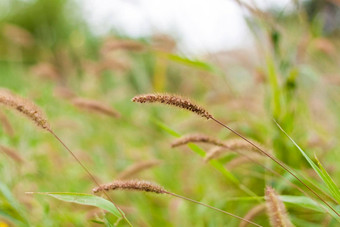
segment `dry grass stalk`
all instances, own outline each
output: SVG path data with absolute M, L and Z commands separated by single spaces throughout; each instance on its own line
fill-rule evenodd
M 256 154 L 250 154 L 250 155 L 238 157 L 230 161 L 226 166 L 226 167 L 228 170 L 232 170 L 232 169 L 242 165 L 245 164 L 254 163 L 262 161 L 264 157 Z
M 265 211 L 266 207 L 266 204 L 264 203 L 257 205 L 248 211 L 248 213 L 243 217 L 248 220 L 252 220 L 258 215 Z M 242 221 L 239 226 L 240 227 L 244 227 L 248 226 L 249 223 Z
M 233 214 L 211 206 L 191 199 L 168 191 L 164 189 L 164 188 L 160 186 L 146 181 L 132 180 L 116 180 L 114 182 L 102 185 L 99 187 L 97 187 L 92 190 L 94 193 L 103 192 L 111 190 L 131 190 L 138 191 L 151 192 L 159 194 L 166 194 L 179 198 L 198 204 L 212 209 L 216 211 L 218 211 L 228 215 L 239 219 L 254 225 L 256 226 L 260 226 L 260 225 Z
M 0 150 L 1 150 L 8 156 L 18 163 L 21 164 L 24 162 L 23 158 L 21 157 L 15 149 L 1 145 L 0 146 Z
M 9 91 L 7 90 L 4 89 L 0 90 L 0 103 L 12 109 L 14 109 L 23 114 L 27 117 L 33 121 L 40 127 L 46 130 L 50 129 L 48 122 L 43 113 L 34 103 L 30 101 L 16 95 Z
M 199 106 L 195 104 L 190 100 L 179 96 L 167 94 L 146 94 L 142 95 L 136 96 L 132 99 L 133 102 L 144 103 L 160 103 L 175 106 L 184 109 L 188 110 L 197 114 L 202 117 L 209 119 L 213 116 L 212 115 L 202 107 Z
M 7 134 L 11 137 L 15 136 L 14 135 L 14 130 L 5 114 L 1 111 L 0 112 L 0 121 L 3 126 L 3 128 L 6 134 Z
M 224 144 L 223 142 L 213 138 L 206 135 L 200 134 L 190 134 L 177 139 L 171 143 L 171 146 L 172 148 L 188 144 L 189 143 L 205 143 L 214 145 L 219 146 L 223 146 Z
M 267 213 L 270 219 L 270 222 L 272 226 L 279 227 L 286 227 L 293 226 L 288 217 L 288 215 L 285 206 L 274 189 L 272 187 L 268 186 L 267 185 L 265 192 L 265 197 L 267 208 Z
M 117 176 L 117 179 L 121 179 L 121 180 L 129 178 L 142 171 L 153 167 L 160 164 L 161 162 L 158 160 L 147 160 L 149 161 L 144 161 L 136 163 L 132 165 L 126 169 Z
M 71 100 L 72 102 L 76 107 L 99 113 L 112 117 L 116 118 L 120 117 L 120 114 L 115 110 L 105 104 L 102 103 L 95 100 L 88 99 L 82 98 L 75 98 Z
M 164 194 L 168 192 L 163 188 L 162 187 L 152 183 L 146 181 L 130 180 L 116 180 L 114 182 L 102 185 L 99 187 L 94 188 L 92 191 L 96 193 L 104 191 L 117 190 L 133 190 L 138 191 L 151 192 L 159 194 Z

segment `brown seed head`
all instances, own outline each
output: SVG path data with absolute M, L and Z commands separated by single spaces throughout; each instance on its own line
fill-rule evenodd
M 99 187 L 94 188 L 92 191 L 96 193 L 106 190 L 104 191 L 115 190 L 131 190 L 138 191 L 151 192 L 159 194 L 163 194 L 168 192 L 165 189 L 160 186 L 146 181 L 132 180 L 116 180 L 114 182 L 102 185 Z
M 126 169 L 117 176 L 117 179 L 121 179 L 121 180 L 129 178 L 134 175 L 142 171 L 160 164 L 160 161 L 158 160 L 147 160 L 149 161 L 144 161 L 136 163 L 132 165 Z
M 116 118 L 120 116 L 120 114 L 115 110 L 105 104 L 102 103 L 95 100 L 88 99 L 82 98 L 76 98 L 72 99 L 72 102 L 76 107 L 92 111 L 99 113 L 104 114 L 108 116 L 114 117 Z
M 40 127 L 47 130 L 50 130 L 49 124 L 42 111 L 32 102 L 31 101 L 18 96 L 6 89 L 1 89 L 0 92 L 0 103 L 10 108 L 14 109 L 23 114 L 32 120 Z
M 190 100 L 179 96 L 166 94 L 146 94 L 142 95 L 136 96 L 132 99 L 133 102 L 146 103 L 161 103 L 178 107 L 184 109 L 186 109 L 208 119 L 209 119 L 213 116 L 212 115 L 202 107 L 199 106 L 195 104 Z
M 274 189 L 269 186 L 267 186 L 265 192 L 265 198 L 267 206 L 267 213 L 270 219 L 270 222 L 272 226 L 283 227 L 288 227 L 293 226 L 288 217 L 287 212 L 285 206 Z
M 213 138 L 206 135 L 200 134 L 191 134 L 187 135 L 175 140 L 172 144 L 171 142 L 171 147 L 176 147 L 190 143 L 206 143 L 218 146 L 223 146 L 224 144 L 223 142 Z

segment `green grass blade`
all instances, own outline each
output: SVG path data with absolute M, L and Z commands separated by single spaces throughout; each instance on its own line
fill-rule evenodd
M 109 212 L 119 218 L 122 218 L 121 214 L 118 210 L 114 205 L 113 203 L 101 197 L 96 196 L 94 195 L 82 193 L 62 192 L 31 192 L 34 194 L 45 195 L 50 196 L 59 200 L 67 202 L 75 203 L 83 205 L 94 206 L 100 208 Z
M 321 163 L 315 155 L 315 158 L 324 178 L 326 181 L 326 183 L 330 190 L 332 194 L 338 203 L 340 204 L 340 193 L 339 189 L 333 180 L 325 169 L 322 165 Z
M 6 217 L 7 218 L 14 222 L 19 226 L 29 226 L 29 223 L 24 213 L 23 209 L 15 198 L 10 190 L 4 183 L 0 182 L 0 216 Z
M 328 213 L 329 214 L 338 221 L 340 221 L 340 219 L 338 215 L 332 210 L 328 207 L 323 205 L 321 205 L 315 201 L 307 197 L 303 196 L 293 196 L 283 195 L 278 197 L 285 203 L 294 205 L 299 206 L 303 208 L 308 208 L 315 211 L 323 213 Z M 333 206 L 336 211 L 340 211 L 340 207 L 338 206 Z
M 326 185 L 332 195 L 337 202 L 340 203 L 340 193 L 339 188 L 335 185 L 334 181 L 330 178 L 329 174 L 327 173 L 325 169 L 323 169 L 324 171 L 321 170 L 308 156 L 293 139 L 286 133 L 278 123 L 274 120 L 277 125 L 282 132 L 287 136 L 298 149 L 300 151 L 303 156 L 311 166 L 321 179 Z

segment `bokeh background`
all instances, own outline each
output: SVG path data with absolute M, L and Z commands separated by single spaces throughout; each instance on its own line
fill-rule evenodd
M 263 200 L 265 185 L 272 185 L 280 195 L 303 196 L 300 192 L 285 182 L 283 178 L 291 180 L 288 175 L 269 160 L 260 160 L 267 166 L 282 174 L 282 179 L 249 162 L 234 165 L 240 156 L 229 152 L 217 161 L 239 181 L 233 183 L 223 172 L 204 162 L 197 149 L 209 150 L 210 146 L 191 147 L 170 148 L 176 131 L 180 136 L 200 132 L 222 140 L 236 138 L 231 133 L 210 121 L 204 120 L 188 112 L 164 106 L 135 104 L 129 100 L 137 94 L 160 92 L 174 93 L 189 97 L 204 106 L 219 119 L 253 140 L 261 144 L 278 158 L 302 175 L 318 190 L 327 192 L 327 188 L 295 147 L 274 123 L 274 118 L 314 161 L 316 156 L 336 183 L 340 183 L 339 153 L 340 79 L 339 69 L 340 61 L 340 0 L 244 1 L 238 0 L 162 1 L 140 0 L 119 1 L 33 0 L 1 0 L 0 5 L 0 86 L 34 101 L 45 111 L 53 129 L 102 183 L 111 182 L 125 170 L 137 163 L 156 160 L 158 164 L 134 175 L 133 178 L 153 181 L 176 193 L 242 216 Z M 97 208 L 67 203 L 44 196 L 24 194 L 27 192 L 75 192 L 90 193 L 94 185 L 84 172 L 58 142 L 23 117 L 0 106 L 0 226 L 100 226 L 103 219 L 115 222 L 114 217 Z M 126 214 L 129 220 L 136 226 L 239 226 L 239 220 L 215 212 L 171 197 L 135 192 L 112 192 L 111 196 Z M 297 226 L 337 226 L 336 220 L 331 216 L 298 200 L 285 203 L 292 222 Z M 87 110 L 76 105 L 75 99 L 95 100 L 119 113 L 119 118 Z M 263 210 L 253 220 L 264 226 L 269 226 L 267 213 Z M 242 187 L 249 188 L 256 196 L 246 194 Z M 125 226 L 123 221 L 117 225 Z

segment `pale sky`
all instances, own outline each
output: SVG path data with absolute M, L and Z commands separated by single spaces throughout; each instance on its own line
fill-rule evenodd
M 85 14 L 94 30 L 99 33 L 104 33 L 108 31 L 113 27 L 122 33 L 132 37 L 139 37 L 149 35 L 155 32 L 167 33 L 179 40 L 179 46 L 181 50 L 190 53 L 198 53 L 211 52 L 238 47 L 250 44 L 251 40 L 249 31 L 243 17 L 244 11 L 236 4 L 234 0 L 85 0 L 81 2 Z M 292 0 L 244 0 L 250 3 L 254 2 L 259 7 L 263 9 L 272 6 L 277 7 L 282 10 L 292 6 Z

